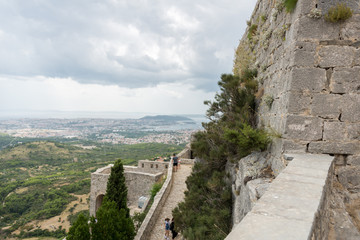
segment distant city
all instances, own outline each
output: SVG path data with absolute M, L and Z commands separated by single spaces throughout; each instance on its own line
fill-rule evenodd
M 154 143 L 180 144 L 189 143 L 191 134 L 202 129 L 201 122 L 207 121 L 203 115 L 157 115 L 155 116 L 145 116 L 141 118 L 14 118 L 0 119 L 0 133 L 4 133 L 17 138 L 18 143 L 23 138 L 37 138 L 41 139 L 52 138 L 57 138 L 85 140 L 95 141 L 99 143 L 118 144 L 132 144 L 156 142 Z

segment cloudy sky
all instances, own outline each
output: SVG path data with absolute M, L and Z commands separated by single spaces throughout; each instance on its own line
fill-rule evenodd
M 246 22 L 252 13 L 256 0 L 197 0 L 182 0 L 178 1 L 166 0 L 28 0 L 0 0 L 0 115 L 10 115 L 17 112 L 58 111 L 84 111 L 141 112 L 170 114 L 177 113 L 204 114 L 207 108 L 203 104 L 203 100 L 212 99 L 218 89 L 216 84 L 222 73 L 231 73 L 235 49 L 246 28 Z

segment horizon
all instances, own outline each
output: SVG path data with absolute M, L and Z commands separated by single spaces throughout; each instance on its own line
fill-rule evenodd
M 204 114 L 184 113 L 165 113 L 143 112 L 132 112 L 110 111 L 69 111 L 51 110 L 46 111 L 0 111 L 0 120 L 23 119 L 80 119 L 84 118 L 91 119 L 91 118 L 96 119 L 139 119 L 143 117 L 150 116 L 157 116 L 161 115 L 172 116 L 183 116 L 191 118 L 199 118 L 206 119 L 205 112 Z

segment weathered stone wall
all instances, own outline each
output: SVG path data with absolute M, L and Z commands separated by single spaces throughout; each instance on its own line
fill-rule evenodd
M 298 0 L 294 13 L 287 13 L 281 5 L 282 0 L 258 0 L 249 23 L 249 28 L 240 42 L 235 61 L 234 72 L 239 72 L 238 67 L 247 55 L 252 68 L 258 68 L 259 91 L 258 95 L 259 111 L 258 124 L 280 136 L 273 140 L 267 155 L 264 155 L 276 176 L 286 167 L 288 162 L 284 156 L 285 153 L 302 153 L 333 154 L 337 156 L 338 161 L 343 161 L 343 165 L 334 165 L 334 170 L 324 195 L 322 208 L 314 226 L 316 239 L 341 239 L 341 233 L 345 236 L 356 236 L 360 230 L 360 213 L 354 210 L 360 208 L 360 169 L 358 165 L 360 152 L 360 0 Z M 252 193 L 245 182 L 240 170 L 235 181 L 233 178 L 233 193 L 242 192 L 242 200 L 235 196 L 235 207 L 243 204 L 244 208 L 234 215 L 234 224 L 253 206 Z M 337 23 L 325 22 L 324 17 L 330 7 L 340 2 L 345 2 L 353 11 L 353 16 L 348 20 Z M 249 35 L 249 29 L 257 25 L 256 31 Z M 242 159 L 235 167 L 240 168 Z M 332 229 L 329 234 L 325 228 Z
M 166 180 L 160 190 L 156 195 L 153 203 L 142 224 L 138 230 L 137 234 L 134 239 L 137 240 L 147 240 L 149 237 L 153 229 L 157 219 L 161 211 L 162 206 L 166 203 L 167 198 L 170 193 L 174 181 L 173 174 L 173 166 L 174 165 L 170 164 L 168 169 L 167 176 Z M 177 156 L 182 159 L 188 158 L 191 154 L 190 145 L 188 144 L 185 149 L 180 152 Z M 188 164 L 193 164 L 193 161 L 188 159 L 183 163 Z
M 128 190 L 127 200 L 129 205 L 137 205 L 138 197 L 143 196 L 150 197 L 150 192 L 151 188 L 154 183 L 159 182 L 164 174 L 164 169 L 168 169 L 169 163 L 157 163 L 158 167 L 157 169 L 154 161 L 141 160 L 139 166 L 143 166 L 144 163 L 144 168 L 135 167 L 129 166 L 124 166 L 124 173 L 126 181 L 126 185 Z M 101 196 L 105 195 L 107 186 L 107 182 L 110 175 L 112 164 L 111 164 L 106 167 L 98 169 L 97 171 L 91 174 L 91 180 L 90 203 L 90 215 L 94 216 L 98 207 L 101 205 Z M 151 173 L 146 172 L 147 170 Z M 153 167 L 150 166 L 153 164 Z M 155 170 L 159 170 L 156 172 Z
M 133 166 L 124 166 L 124 170 L 127 171 L 138 172 L 149 173 L 153 173 L 164 172 L 162 173 L 166 174 L 168 168 L 169 162 L 161 162 L 145 160 L 140 160 L 138 161 L 138 165 L 137 167 Z
M 359 196 L 360 186 L 360 179 L 359 175 L 360 169 L 360 157 L 345 157 L 338 155 L 335 162 L 331 166 L 318 215 L 315 218 L 312 239 L 360 239 L 360 200 Z
M 293 13 L 288 13 L 280 7 L 281 0 L 274 1 L 260 0 L 257 4 L 250 21 L 250 25 L 257 25 L 257 31 L 249 40 L 247 31 L 240 44 L 250 51 L 253 56 L 253 66 L 259 70 L 259 88 L 263 91 L 259 109 L 259 125 L 275 131 L 282 136 L 273 145 L 271 150 L 273 171 L 277 174 L 287 165 L 281 154 L 285 152 L 301 152 L 339 154 L 358 155 L 360 151 L 359 137 L 360 133 L 360 97 L 359 93 L 360 85 L 360 19 L 359 0 L 349 0 L 345 1 L 355 12 L 352 18 L 342 23 L 330 23 L 325 21 L 324 17 L 318 18 L 311 17 L 310 12 L 316 9 L 324 15 L 330 7 L 340 1 L 299 0 Z

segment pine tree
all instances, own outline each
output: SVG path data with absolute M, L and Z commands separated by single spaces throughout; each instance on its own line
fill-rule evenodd
M 113 201 L 105 197 L 101 206 L 98 210 L 96 214 L 96 222 L 94 218 L 92 218 L 91 222 L 92 236 L 92 240 L 132 240 L 135 235 L 134 225 L 131 219 L 125 215 L 127 214 L 125 209 L 118 210 L 117 204 Z
M 129 217 L 129 210 L 127 206 L 127 188 L 125 182 L 124 170 L 123 165 L 120 158 L 115 163 L 113 167 L 111 168 L 111 172 L 107 185 L 106 196 L 109 200 L 114 201 L 117 205 L 118 210 L 124 209 L 126 213 L 126 216 Z
M 68 240 L 90 240 L 90 233 L 89 229 L 88 218 L 86 217 L 82 214 L 80 214 L 77 219 L 69 230 L 69 232 L 66 238 Z

